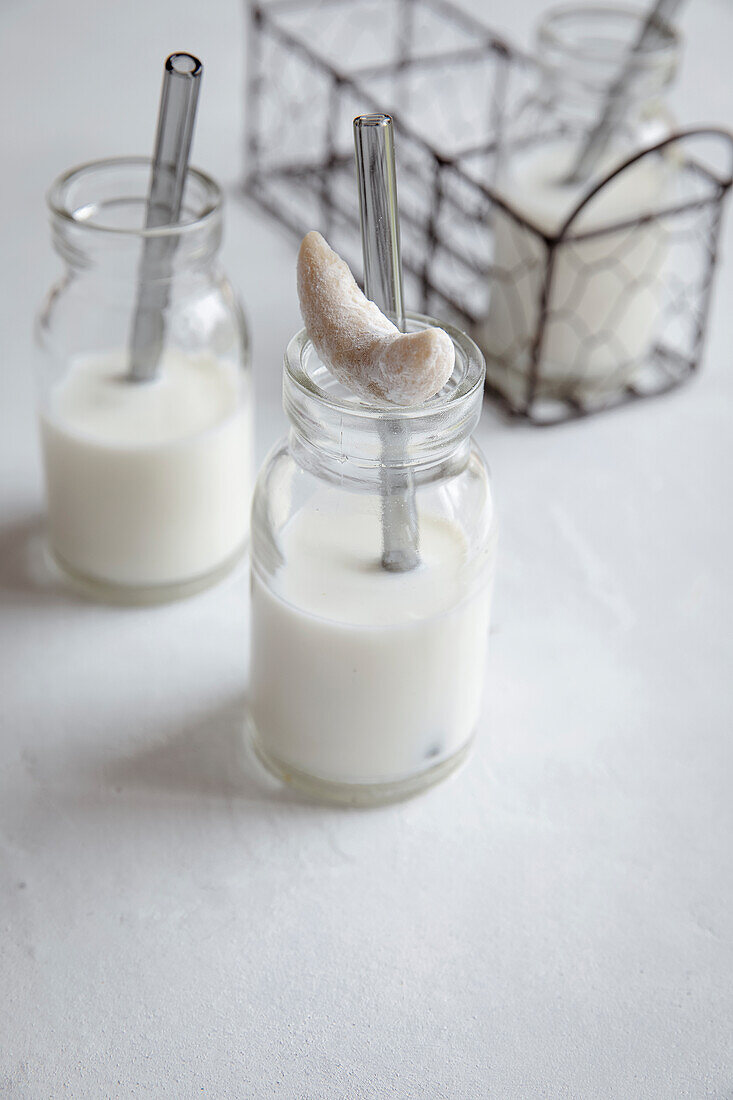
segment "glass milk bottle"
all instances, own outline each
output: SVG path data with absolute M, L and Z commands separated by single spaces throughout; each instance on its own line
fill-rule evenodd
M 337 382 L 318 358 L 304 330 L 296 335 L 286 351 L 283 384 L 284 407 L 290 422 L 289 436 L 272 451 L 259 475 L 253 501 L 250 720 L 255 749 L 266 766 L 280 778 L 320 798 L 363 806 L 402 797 L 438 781 L 465 757 L 478 722 L 485 673 L 490 601 L 496 542 L 493 504 L 486 462 L 470 437 L 481 411 L 484 364 L 477 346 L 460 331 L 442 325 L 454 341 L 456 365 L 448 386 L 423 406 L 387 410 L 362 403 Z M 417 514 L 419 565 L 406 572 L 389 572 L 382 566 L 384 482 L 399 486 L 405 508 L 411 498 Z M 408 332 L 439 323 L 408 314 Z M 400 449 L 384 446 L 389 436 L 403 440 Z
M 588 177 L 571 179 L 579 154 L 602 114 L 608 90 L 620 73 L 642 25 L 642 15 L 629 8 L 606 6 L 554 8 L 542 19 L 538 32 L 538 58 L 542 73 L 537 93 L 526 102 L 508 137 L 495 189 L 519 219 L 496 206 L 494 216 L 494 264 L 489 315 L 478 337 L 487 356 L 487 375 L 517 403 L 526 398 L 528 373 L 536 395 L 578 398 L 607 395 L 622 387 L 651 350 L 667 253 L 666 228 L 661 220 L 630 224 L 668 204 L 674 189 L 674 166 L 668 154 L 647 154 L 612 177 L 612 172 L 638 152 L 669 136 L 672 122 L 662 98 L 676 71 L 678 41 L 671 28 L 659 28 L 649 46 L 635 55 L 624 90 L 621 120 Z
M 222 198 L 218 186 L 202 172 L 189 170 L 180 225 L 147 229 L 143 228 L 151 163 L 142 157 L 95 162 L 71 171 L 55 182 L 49 196 L 54 245 L 66 267 L 62 278 L 51 291 L 38 318 L 40 417 L 48 506 L 48 536 L 52 557 L 64 573 L 105 598 L 134 603 L 176 598 L 209 585 L 227 571 L 241 554 L 248 536 L 252 473 L 250 374 L 243 317 L 231 287 L 218 269 L 217 256 L 222 234 Z M 154 379 L 140 382 L 130 379 L 129 343 L 138 298 L 167 302 L 162 352 Z M 161 262 L 142 266 L 143 249 L 153 236 L 160 243 L 154 252 Z

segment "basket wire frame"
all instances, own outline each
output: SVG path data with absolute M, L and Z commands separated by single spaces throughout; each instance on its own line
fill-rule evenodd
M 587 191 L 556 233 L 548 234 L 508 200 L 495 186 L 502 159 L 557 137 L 556 122 L 528 110 L 541 76 L 536 62 L 446 0 L 275 0 L 249 4 L 245 193 L 298 237 L 316 226 L 361 277 L 361 249 L 351 123 L 356 114 L 385 111 L 393 115 L 396 137 L 406 302 L 411 307 L 462 326 L 479 340 L 487 356 L 487 392 L 508 415 L 545 426 L 665 392 L 691 377 L 700 365 L 718 250 L 722 212 L 733 177 L 733 136 L 713 127 L 679 131 L 631 157 Z M 657 210 L 594 227 L 587 215 L 624 174 L 662 158 L 675 166 L 674 199 L 661 200 Z M 588 326 L 568 292 L 593 286 L 609 307 Z M 648 335 L 635 350 L 623 346 L 629 311 L 645 312 L 650 316 Z M 501 234 L 509 232 L 525 244 L 511 265 L 501 255 Z M 552 348 L 562 346 L 567 372 L 559 377 L 551 368 Z M 494 347 L 496 331 L 508 336 L 504 350 Z

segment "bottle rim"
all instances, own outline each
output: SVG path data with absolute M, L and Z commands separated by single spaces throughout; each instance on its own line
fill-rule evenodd
M 606 91 L 609 83 L 618 73 L 620 64 L 627 60 L 629 49 L 633 44 L 648 13 L 638 7 L 621 3 L 594 5 L 582 3 L 567 3 L 552 7 L 544 12 L 537 27 L 537 44 L 543 59 L 554 55 L 557 64 L 581 67 L 586 78 L 593 72 L 600 90 Z M 681 43 L 681 35 L 671 23 L 664 20 L 642 49 L 635 52 L 629 63 L 629 77 L 658 73 L 665 79 L 674 71 Z M 621 36 L 617 32 L 622 28 L 626 31 Z
M 425 420 L 472 403 L 478 393 L 483 393 L 485 370 L 484 357 L 477 345 L 466 333 L 454 326 L 423 314 L 407 311 L 405 316 L 413 331 L 429 327 L 441 327 L 451 338 L 458 353 L 453 377 L 439 393 L 422 404 L 410 406 L 385 405 L 368 403 L 351 394 L 338 396 L 325 390 L 303 364 L 312 356 L 325 371 L 305 328 L 298 331 L 287 345 L 284 361 L 284 379 L 286 386 L 294 389 L 306 399 L 314 400 L 326 409 L 344 416 L 357 418 L 361 421 L 398 421 Z
M 47 205 L 53 217 L 65 224 L 88 232 L 130 239 L 141 239 L 181 237 L 200 230 L 215 222 L 220 214 L 223 202 L 221 189 L 214 179 L 199 169 L 188 167 L 188 179 L 194 181 L 200 193 L 196 215 L 172 225 L 151 227 L 140 226 L 132 227 L 109 224 L 92 218 L 98 207 L 90 202 L 78 206 L 71 199 L 72 189 L 78 184 L 97 175 L 104 176 L 128 169 L 139 169 L 141 181 L 145 181 L 144 193 L 120 195 L 120 199 L 137 199 L 142 202 L 147 196 L 147 187 L 152 160 L 143 156 L 120 156 L 91 161 L 72 167 L 57 177 L 46 194 Z

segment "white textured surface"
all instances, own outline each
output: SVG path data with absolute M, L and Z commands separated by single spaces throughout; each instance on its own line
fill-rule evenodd
M 0 1094 L 15 1097 L 479 1098 L 488 1097 L 729 1097 L 733 1091 L 730 648 L 733 341 L 731 249 L 718 286 L 705 372 L 693 386 L 661 402 L 554 432 L 510 429 L 487 411 L 479 434 L 492 463 L 502 519 L 502 547 L 484 729 L 470 766 L 419 801 L 373 812 L 325 811 L 256 781 L 240 765 L 239 733 L 246 686 L 246 571 L 190 602 L 155 610 L 113 610 L 75 601 L 45 581 L 38 560 L 40 470 L 33 419 L 28 336 L 33 310 L 56 268 L 45 225 L 42 192 L 57 171 L 86 158 L 149 148 L 161 58 L 172 49 L 193 49 L 207 62 L 195 160 L 231 185 L 240 167 L 241 18 L 236 0 L 129 0 L 124 4 L 6 0 L 0 12 L 7 103 L 3 118 L 3 239 L 0 565 L 2 652 L 0 700 Z M 279 377 L 282 348 L 297 324 L 293 243 L 257 213 L 230 202 L 225 260 L 254 320 L 260 457 L 280 431 Z M 728 0 L 697 0 L 687 12 L 688 54 L 678 99 L 689 121 L 733 118 L 730 60 L 733 14 Z M 495 25 L 523 37 L 540 4 L 503 0 L 492 14 Z

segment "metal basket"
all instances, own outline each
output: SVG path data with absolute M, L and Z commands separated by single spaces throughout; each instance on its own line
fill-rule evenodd
M 361 255 L 352 130 L 353 116 L 370 111 L 389 111 L 395 122 L 406 302 L 413 309 L 455 322 L 477 337 L 487 357 L 487 391 L 510 414 L 538 424 L 554 423 L 669 390 L 691 376 L 700 364 L 724 199 L 733 179 L 733 138 L 726 131 L 708 128 L 681 132 L 634 156 L 587 193 L 557 234 L 547 235 L 496 190 L 497 171 L 504 157 L 553 136 L 545 121 L 526 110 L 540 77 L 536 63 L 445 0 L 276 0 L 250 6 L 245 193 L 298 235 L 318 227 L 360 277 Z M 596 226 L 588 213 L 644 159 L 675 173 L 665 206 L 635 218 Z M 578 294 L 593 295 L 604 309 L 577 310 Z

